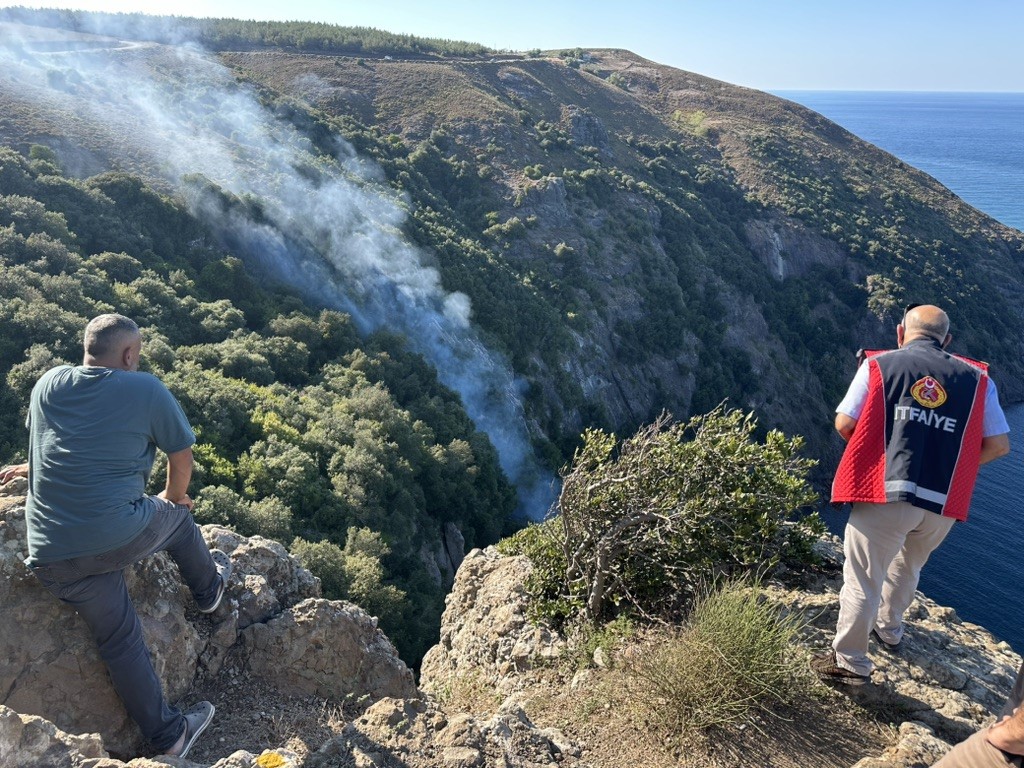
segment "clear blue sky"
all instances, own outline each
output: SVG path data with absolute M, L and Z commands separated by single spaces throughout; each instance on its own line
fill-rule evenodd
M 9 4 L 271 20 L 312 20 L 351 26 L 371 26 L 393 32 L 471 41 L 499 49 L 527 50 L 532 48 L 603 47 L 624 48 L 658 62 L 757 89 L 1024 91 L 1024 0 L 724 0 L 505 0 L 358 0 L 176 0 L 173 4 L 135 0 L 65 0 L 61 2 L 15 2 Z

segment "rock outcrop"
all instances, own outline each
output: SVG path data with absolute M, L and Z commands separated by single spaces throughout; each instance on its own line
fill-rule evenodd
M 295 696 L 336 704 L 343 715 L 316 743 L 297 742 L 282 728 L 279 743 L 263 751 L 225 748 L 225 755 L 200 762 L 163 757 L 132 759 L 131 768 L 172 765 L 178 768 L 332 768 L 337 765 L 364 768 L 586 768 L 596 765 L 579 735 L 544 725 L 533 703 L 551 694 L 552 671 L 568 649 L 563 637 L 528 621 L 526 583 L 531 567 L 525 558 L 500 555 L 494 548 L 470 551 L 461 565 L 446 604 L 439 643 L 424 657 L 419 688 L 374 619 L 354 605 L 320 599 L 318 582 L 277 543 L 211 526 L 203 528 L 207 542 L 228 552 L 236 567 L 226 605 L 211 617 L 200 617 L 168 558 L 158 554 L 128 571 L 127 576 L 159 674 L 171 696 L 187 696 L 225 674 L 233 677 L 223 691 L 263 686 L 274 697 Z M 141 739 L 110 689 L 105 670 L 78 618 L 39 586 L 24 565 L 24 513 L 21 498 L 0 498 L 0 597 L 10 619 L 0 629 L 0 760 L 3 768 L 126 768 L 117 757 L 139 753 Z M 1021 658 L 988 632 L 919 594 L 909 610 L 907 635 L 897 655 L 871 646 L 876 666 L 872 685 L 847 691 L 856 704 L 899 726 L 893 743 L 880 754 L 859 759 L 854 768 L 916 768 L 931 765 L 953 744 L 994 719 L 1010 688 Z M 769 585 L 768 598 L 805 618 L 804 643 L 824 648 L 835 627 L 842 552 L 836 539 L 827 538 L 818 547 L 828 566 L 799 588 Z M 455 689 L 470 679 L 485 694 L 471 712 L 446 709 Z M 614 665 L 614 660 L 603 658 L 598 666 Z
M 472 670 L 486 684 L 505 696 L 523 687 L 533 666 L 557 659 L 564 647 L 564 641 L 548 629 L 534 625 L 527 618 L 527 597 L 524 586 L 531 566 L 525 557 L 504 557 L 490 547 L 486 550 L 475 549 L 468 554 L 457 574 L 453 590 L 447 598 L 439 643 L 429 650 L 422 662 L 420 684 L 424 691 L 436 694 L 452 684 L 453 679 Z
M 371 616 L 355 605 L 319 599 L 320 583 L 278 543 L 259 537 L 245 538 L 219 526 L 205 526 L 202 531 L 208 544 L 229 553 L 235 568 L 224 604 L 210 617 L 199 614 L 171 559 L 162 552 L 126 570 L 125 575 L 156 670 L 171 701 L 182 699 L 198 684 L 216 678 L 229 654 L 237 656 L 235 666 L 282 689 L 342 698 L 352 692 L 368 703 L 387 696 L 416 697 L 412 674 Z M 0 704 L 5 705 L 2 749 L 16 749 L 0 765 L 75 765 L 95 751 L 129 756 L 146 750 L 140 734 L 113 691 L 105 667 L 86 628 L 75 612 L 45 591 L 25 565 L 25 528 L 23 498 L 0 498 L 0 600 L 8 619 L 0 628 Z M 62 744 L 80 756 L 66 762 L 55 758 L 33 763 L 30 756 L 61 749 Z M 98 734 L 84 741 L 66 734 Z
M 377 620 L 355 605 L 321 599 L 307 599 L 265 623 L 251 625 L 241 634 L 247 670 L 276 686 L 284 692 L 314 694 L 323 698 L 342 700 L 350 696 L 367 696 L 372 700 L 388 697 L 413 697 L 417 695 L 411 671 L 397 656 L 391 643 L 377 628 Z
M 51 722 L 36 716 L 19 714 L 8 707 L 0 705 L 0 764 L 7 768 L 60 768 L 80 765 L 86 759 L 101 760 L 108 757 L 98 734 L 73 735 L 62 731 Z M 92 763 L 98 768 L 103 764 Z
M 433 699 L 409 700 L 386 699 L 375 703 L 359 718 L 348 725 L 343 733 L 327 743 L 307 761 L 305 768 L 331 768 L 355 757 L 355 764 L 383 768 L 544 768 L 559 764 L 584 766 L 575 760 L 580 751 L 560 732 L 554 729 L 539 729 L 531 721 L 522 707 L 513 702 L 506 701 L 492 717 L 483 719 L 464 714 L 447 717 Z
M 984 628 L 961 620 L 951 608 L 941 606 L 919 593 L 909 610 L 907 635 L 897 655 L 871 646 L 876 667 L 871 685 L 849 689 L 849 696 L 868 711 L 899 724 L 897 740 L 885 753 L 859 761 L 856 768 L 907 768 L 931 765 L 954 744 L 993 720 L 1005 702 L 1022 658 L 1006 643 L 998 641 Z M 509 701 L 535 683 L 534 671 L 566 650 L 562 638 L 527 622 L 524 584 L 530 568 L 525 558 L 501 556 L 493 548 L 468 554 L 446 603 L 439 644 L 429 651 L 421 668 L 421 689 L 441 696 L 461 678 L 471 674 Z M 811 648 L 826 648 L 835 629 L 841 576 L 842 549 L 839 541 L 831 536 L 820 543 L 818 552 L 830 565 L 815 582 L 796 589 L 771 586 L 767 590 L 772 600 L 803 617 L 806 624 L 804 641 Z
M 813 232 L 799 223 L 790 219 L 780 217 L 773 220 L 752 219 L 745 224 L 744 231 L 751 249 L 764 263 L 772 277 L 780 281 L 793 277 L 804 276 L 816 265 L 842 269 L 847 266 L 847 254 L 835 243 Z

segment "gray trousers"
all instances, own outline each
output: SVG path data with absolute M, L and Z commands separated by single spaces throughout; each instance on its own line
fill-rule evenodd
M 166 551 L 177 564 L 182 577 L 199 603 L 208 603 L 213 599 L 219 586 L 219 578 L 213 560 L 189 509 L 151 496 L 156 508 L 149 524 L 134 540 L 115 550 L 98 555 L 79 557 L 32 566 L 33 573 L 50 592 L 77 611 L 89 627 L 108 670 L 114 687 L 129 714 L 138 725 L 144 737 L 161 753 L 170 748 L 183 732 L 185 721 L 181 711 L 167 703 L 144 641 L 139 619 L 126 587 L 123 572 L 125 568 L 159 551 Z

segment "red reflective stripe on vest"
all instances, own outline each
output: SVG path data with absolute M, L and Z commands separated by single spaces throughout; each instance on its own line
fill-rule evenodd
M 884 389 L 882 385 L 881 371 L 876 361 L 869 360 L 868 396 L 857 424 L 844 453 L 833 482 L 832 503 L 855 502 L 886 503 L 885 476 L 885 426 L 886 422 Z
M 966 521 L 979 467 L 979 462 L 983 438 L 983 417 L 989 377 L 983 375 L 979 383 L 971 412 L 961 446 L 961 453 L 950 486 L 943 514 L 961 521 Z

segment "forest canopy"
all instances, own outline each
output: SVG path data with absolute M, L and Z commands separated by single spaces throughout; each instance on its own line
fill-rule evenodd
M 39 25 L 90 33 L 103 33 L 115 30 L 134 39 L 165 43 L 196 42 L 211 50 L 234 50 L 256 48 L 271 48 L 328 54 L 481 56 L 491 53 L 491 49 L 476 43 L 392 33 L 374 28 L 341 26 L 324 23 L 296 21 L 262 21 L 221 18 L 192 18 L 173 16 L 156 16 L 137 13 L 99 13 L 62 9 L 33 9 L 14 7 L 0 10 L 0 20 Z
M 347 314 L 308 306 L 292 293 L 257 282 L 239 259 L 215 245 L 212 237 L 183 207 L 132 176 L 110 172 L 81 181 L 63 177 L 50 150 L 37 146 L 27 157 L 0 147 L 0 357 L 0 455 L 9 461 L 24 456 L 28 437 L 24 425 L 29 391 L 40 374 L 55 364 L 81 362 L 81 333 L 89 317 L 114 310 L 134 318 L 144 330 L 144 368 L 161 377 L 182 404 L 198 436 L 193 492 L 198 522 L 226 524 L 246 535 L 259 534 L 281 541 L 321 578 L 327 597 L 352 599 L 377 616 L 406 659 L 414 664 L 434 640 L 452 567 L 445 563 L 443 537 L 449 522 L 463 535 L 467 547 L 488 545 L 504 534 L 515 507 L 515 492 L 499 468 L 493 445 L 471 424 L 456 395 L 439 383 L 435 371 L 394 336 L 383 332 L 361 339 Z

